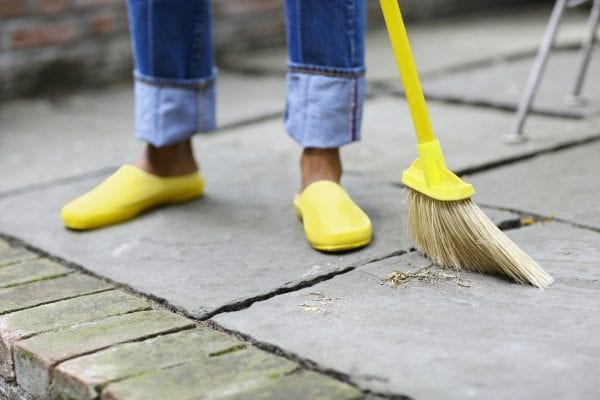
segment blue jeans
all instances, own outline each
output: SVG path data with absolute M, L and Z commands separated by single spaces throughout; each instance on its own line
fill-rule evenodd
M 136 136 L 158 147 L 179 142 L 198 132 L 207 132 L 216 129 L 215 110 L 215 80 L 218 72 L 214 66 L 214 50 L 212 44 L 211 0 L 128 0 L 128 6 L 135 61 Z M 285 125 L 287 131 L 302 147 L 335 148 L 359 139 L 365 90 L 364 40 L 365 32 L 366 0 L 286 0 L 286 21 L 289 58 L 286 81 L 287 87 Z

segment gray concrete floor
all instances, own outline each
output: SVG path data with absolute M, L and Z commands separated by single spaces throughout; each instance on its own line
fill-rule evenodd
M 195 144 L 207 181 L 207 198 L 181 206 L 156 210 L 130 222 L 92 232 L 76 233 L 62 228 L 58 214 L 63 203 L 96 184 L 120 164 L 134 159 L 141 145 L 132 138 L 132 98 L 128 85 L 61 98 L 17 101 L 0 106 L 0 231 L 154 298 L 158 298 L 194 318 L 208 319 L 260 342 L 346 375 L 362 388 L 384 395 L 405 395 L 418 399 L 500 398 L 595 399 L 600 397 L 596 382 L 600 352 L 599 321 L 600 221 L 598 217 L 600 120 L 595 105 L 579 118 L 533 115 L 525 127 L 532 140 L 521 146 L 506 146 L 500 139 L 511 123 L 512 114 L 495 108 L 433 101 L 429 108 L 451 169 L 466 173 L 478 192 L 475 198 L 496 223 L 513 222 L 531 215 L 536 221 L 552 215 L 554 221 L 512 230 L 509 234 L 553 275 L 557 282 L 545 292 L 498 278 L 429 268 L 430 277 L 391 288 L 384 279 L 393 271 L 411 271 L 429 266 L 429 261 L 410 251 L 402 215 L 403 190 L 398 184 L 401 172 L 415 156 L 413 132 L 405 101 L 391 89 L 398 86 L 385 32 L 375 31 L 369 37 L 371 96 L 364 107 L 363 142 L 344 149 L 346 187 L 374 221 L 375 240 L 366 250 L 331 256 L 311 250 L 290 205 L 298 186 L 298 148 L 282 131 L 284 51 L 246 57 L 235 72 L 223 71 L 219 85 L 221 133 L 196 137 Z M 482 62 L 518 54 L 521 71 L 533 60 L 521 55 L 534 52 L 550 10 L 537 9 L 409 26 L 418 59 L 430 79 L 453 79 L 453 87 L 470 85 L 472 76 L 459 71 L 483 63 L 477 78 L 501 90 L 507 83 Z M 584 16 L 573 12 L 565 23 L 560 43 L 570 43 L 582 33 Z M 568 76 L 570 69 L 557 64 L 556 72 Z M 550 94 L 542 92 L 541 103 Z

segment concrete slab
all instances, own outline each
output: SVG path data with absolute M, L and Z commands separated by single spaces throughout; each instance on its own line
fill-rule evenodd
M 547 216 L 552 216 L 578 224 L 600 229 L 600 204 L 598 200 L 598 189 L 600 185 L 600 177 L 597 172 L 600 165 L 598 157 L 600 150 L 600 143 L 592 144 L 541 156 L 528 161 L 518 163 L 473 176 L 471 182 L 481 189 L 477 201 L 486 204 L 521 210 Z
M 440 19 L 424 22 L 408 23 L 407 27 L 415 56 L 420 72 L 424 74 L 439 73 L 459 66 L 496 58 L 501 59 L 515 54 L 534 51 L 538 48 L 551 11 L 551 5 L 519 8 L 509 7 L 467 16 Z M 368 31 L 366 47 L 367 76 L 370 82 L 383 81 L 399 82 L 398 74 L 385 28 Z M 232 70 L 248 70 L 282 75 L 286 71 L 287 50 L 282 48 L 254 52 L 243 57 L 232 54 L 225 61 L 225 65 Z M 586 14 L 580 10 L 570 10 L 565 16 L 557 41 L 559 45 L 580 41 L 585 31 Z
M 500 62 L 481 68 L 461 71 L 424 82 L 425 95 L 430 99 L 439 99 L 476 104 L 482 104 L 516 110 L 532 67 L 534 57 L 510 62 Z M 574 83 L 578 52 L 573 51 L 554 51 L 549 59 L 546 71 L 540 83 L 539 91 L 534 99 L 532 106 L 532 111 L 574 117 L 582 117 L 600 113 L 600 82 L 592 77 L 600 75 L 600 55 L 597 51 L 591 58 L 587 76 L 581 94 L 586 101 L 583 105 L 575 106 L 566 102 L 566 97 L 571 91 Z
M 600 354 L 600 340 L 596 333 L 600 328 L 600 321 L 595 316 L 600 305 L 600 234 L 557 223 L 547 223 L 512 231 L 508 234 L 556 278 L 556 284 L 544 291 L 512 283 L 497 277 L 462 272 L 458 278 L 452 271 L 431 269 L 427 279 L 413 279 L 392 289 L 385 280 L 394 271 L 417 271 L 428 265 L 429 261 L 413 253 L 370 264 L 307 289 L 286 294 L 252 305 L 248 310 L 221 314 L 214 318 L 217 323 L 316 362 L 321 366 L 349 374 L 352 380 L 362 387 L 388 394 L 403 394 L 418 399 L 529 399 L 533 397 L 548 399 L 594 399 L 598 397 L 597 377 L 600 372 L 597 358 Z
M 509 129 L 513 119 L 512 113 L 482 108 L 465 107 L 458 105 L 431 103 L 429 109 L 433 127 L 442 144 L 448 166 L 455 171 L 464 171 L 470 169 L 476 169 L 489 164 L 537 152 L 564 144 L 600 135 L 600 126 L 597 119 L 573 120 L 533 116 L 528 120 L 527 131 L 532 140 L 517 146 L 505 144 L 502 140 L 502 135 Z M 362 143 L 346 147 L 343 152 L 347 172 L 372 179 L 400 182 L 402 172 L 417 156 L 414 130 L 405 100 L 394 97 L 381 97 L 366 103 L 364 115 L 363 134 Z
M 291 206 L 299 178 L 296 166 L 299 150 L 293 141 L 284 135 L 281 121 L 272 121 L 232 130 L 224 134 L 197 138 L 196 147 L 207 181 L 207 198 L 180 207 L 157 210 L 135 221 L 106 229 L 82 233 L 69 232 L 62 228 L 58 217 L 60 208 L 65 202 L 95 185 L 102 178 L 94 178 L 8 197 L 0 202 L 0 231 L 9 232 L 40 248 L 80 264 L 97 273 L 163 299 L 197 317 L 204 317 L 224 307 L 259 296 L 387 255 L 408 247 L 402 236 L 402 207 L 403 191 L 382 181 L 388 179 L 398 181 L 402 170 L 409 165 L 416 153 L 405 104 L 394 98 L 373 100 L 366 112 L 370 115 L 365 122 L 365 143 L 344 149 L 348 174 L 345 182 L 350 192 L 374 220 L 375 242 L 363 251 L 340 255 L 327 255 L 316 252 L 308 246 Z M 471 167 L 553 146 L 564 141 L 588 136 L 598 128 L 588 121 L 550 121 L 538 117 L 531 122 L 540 129 L 540 136 L 521 147 L 510 147 L 502 144 L 500 137 L 490 139 L 490 131 L 501 122 L 509 122 L 506 114 L 489 110 L 472 110 L 446 105 L 433 105 L 432 114 L 447 152 L 448 164 L 453 168 Z M 397 128 L 399 120 L 404 126 Z
M 239 150 L 227 153 L 227 147 L 235 148 L 237 140 L 223 140 L 219 146 L 207 146 L 204 167 L 208 175 L 207 197 L 185 205 L 157 210 L 133 221 L 97 231 L 79 233 L 65 230 L 57 218 L 61 205 L 70 198 L 95 185 L 97 180 L 92 179 L 69 185 L 4 199 L 2 209 L 26 209 L 31 218 L 12 218 L 7 214 L 0 223 L 0 230 L 9 232 L 37 246 L 137 290 L 166 300 L 172 305 L 198 317 L 203 317 L 223 307 L 285 288 L 382 257 L 407 247 L 402 238 L 401 208 L 402 190 L 394 186 L 348 177 L 348 190 L 371 217 L 375 228 L 375 239 L 369 247 L 361 251 L 334 255 L 321 253 L 310 248 L 291 204 L 298 180 L 293 171 L 281 166 L 290 165 L 293 158 L 288 151 L 280 152 L 273 145 L 268 154 L 259 152 L 240 154 Z M 269 177 L 267 170 L 279 172 Z M 41 195 L 45 200 L 42 205 L 38 200 Z
M 122 85 L 110 89 L 85 92 L 58 99 L 25 100 L 2 104 L 0 108 L 0 171 L 12 171 L 0 180 L 0 193 L 67 178 L 119 165 L 124 162 L 135 160 L 142 145 L 133 138 L 133 99 L 131 85 Z M 220 126 L 234 125 L 245 121 L 283 114 L 285 90 L 285 84 L 282 78 L 247 76 L 222 72 L 218 81 L 218 122 Z

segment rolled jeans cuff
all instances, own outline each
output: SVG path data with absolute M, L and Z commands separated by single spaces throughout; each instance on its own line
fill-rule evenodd
M 161 147 L 183 141 L 197 132 L 209 132 L 216 129 L 216 112 L 215 107 L 216 99 L 215 82 L 214 77 L 196 83 L 180 82 L 148 81 L 136 74 L 135 88 L 135 134 L 137 138 L 145 141 L 157 147 Z
M 287 75 L 287 94 L 285 120 L 285 127 L 289 135 L 297 141 L 302 147 L 327 148 L 336 148 L 352 142 L 360 140 L 360 136 L 363 104 L 366 90 L 366 85 L 364 75 L 350 77 L 346 76 L 337 76 L 300 72 L 290 70 Z

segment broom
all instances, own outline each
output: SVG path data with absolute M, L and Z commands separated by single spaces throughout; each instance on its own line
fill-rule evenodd
M 397 0 L 380 0 L 382 9 L 408 102 L 416 132 L 417 140 L 418 159 L 403 173 L 402 182 L 411 189 L 409 196 L 409 218 L 416 247 L 438 265 L 483 273 L 504 274 L 517 282 L 543 288 L 549 286 L 554 280 L 537 263 L 503 233 L 479 208 L 470 198 L 475 194 L 474 188 L 447 169 L 441 147 L 433 132 L 418 74 Z

